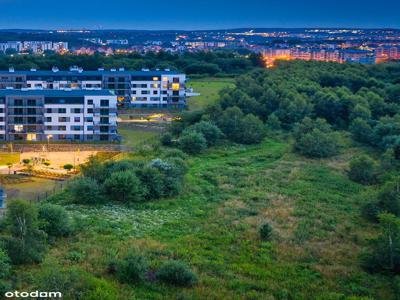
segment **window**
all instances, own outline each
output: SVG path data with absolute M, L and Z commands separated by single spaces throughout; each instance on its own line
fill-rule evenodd
M 71 108 L 71 113 L 81 113 L 81 109 L 79 108 Z
M 87 113 L 93 113 L 93 108 L 88 108 L 87 111 Z
M 65 117 L 59 117 L 58 120 L 60 122 L 68 122 L 69 120 L 69 118 Z
M 80 131 L 81 130 L 81 126 L 71 126 L 71 130 L 74 131 Z
M 146 95 L 149 94 L 149 91 L 145 90 L 142 90 L 141 93 L 142 95 Z
M 86 117 L 86 122 L 93 122 L 93 117 Z
M 58 113 L 62 113 L 62 114 L 66 113 L 66 108 L 58 108 Z
M 76 140 L 80 140 L 80 135 L 74 135 L 74 139 Z
M 4 108 L 0 108 L 0 113 L 4 113 Z
M 109 105 L 109 100 L 101 100 L 100 102 L 100 106 L 104 107 L 108 107 Z
M 47 108 L 46 111 L 46 113 L 52 113 L 52 109 L 51 108 Z
M 154 90 L 153 93 L 153 95 L 157 95 L 158 93 L 158 91 Z
M 173 79 L 173 83 L 179 83 L 179 77 L 174 77 Z
M 27 110 L 27 114 L 30 115 L 35 115 L 36 113 L 36 109 L 34 108 L 28 108 Z
M 87 126 L 87 130 L 89 131 L 93 131 L 93 126 Z
M 74 120 L 74 122 L 80 122 L 80 117 L 75 117 Z
M 14 101 L 14 105 L 17 106 L 22 106 L 23 104 L 23 100 L 21 99 L 15 99 Z
M 89 105 L 93 105 L 93 100 L 89 99 L 87 103 Z
M 36 100 L 34 99 L 28 99 L 27 104 L 29 106 L 36 106 Z
M 46 122 L 52 122 L 52 117 L 46 117 Z
M 66 126 L 58 126 L 58 130 L 61 131 L 66 131 Z

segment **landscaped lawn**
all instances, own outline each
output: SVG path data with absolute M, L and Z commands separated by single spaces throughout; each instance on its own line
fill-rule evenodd
M 122 141 L 123 145 L 125 145 L 129 147 L 133 147 L 137 146 L 150 139 L 160 134 L 158 133 L 160 132 L 153 130 L 147 129 L 121 124 L 119 124 L 118 128 L 118 132 L 122 137 Z
M 197 110 L 205 108 L 208 105 L 213 103 L 217 101 L 219 93 L 221 90 L 227 87 L 231 88 L 234 87 L 234 79 L 230 78 L 206 78 L 204 79 L 198 79 L 190 80 L 187 84 L 187 88 L 192 87 L 196 93 L 200 93 L 200 96 L 193 97 L 188 99 L 188 104 L 189 110 Z

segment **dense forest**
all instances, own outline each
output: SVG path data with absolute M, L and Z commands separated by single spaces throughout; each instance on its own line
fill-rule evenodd
M 99 53 L 92 55 L 60 55 L 52 53 L 48 53 L 43 55 L 0 55 L 0 70 L 5 70 L 12 66 L 17 70 L 28 70 L 32 68 L 43 70 L 50 70 L 54 65 L 61 70 L 67 70 L 72 66 L 77 66 L 81 67 L 85 70 L 96 70 L 100 68 L 110 69 L 123 67 L 128 70 L 139 70 L 143 68 L 152 69 L 165 69 L 178 70 L 186 73 L 190 75 L 196 75 L 221 76 L 242 74 L 261 64 L 260 56 L 252 54 L 247 57 L 232 51 L 221 51 L 219 52 L 201 52 L 195 53 L 173 54 L 165 52 L 149 52 L 145 54 L 136 53 L 107 56 Z
M 10 203 L 6 216 L 1 224 L 0 289 L 21 288 L 62 291 L 66 299 L 301 299 L 339 300 L 399 299 L 400 287 L 400 64 L 385 64 L 373 66 L 293 61 L 279 63 L 275 69 L 257 69 L 236 78 L 235 88 L 223 89 L 218 102 L 201 111 L 183 113 L 156 141 L 120 158 L 104 162 L 93 156 L 81 169 L 81 175 L 73 179 L 65 190 L 37 205 L 17 200 Z

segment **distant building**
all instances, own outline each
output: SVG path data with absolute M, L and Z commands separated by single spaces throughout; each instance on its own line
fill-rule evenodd
M 94 90 L 105 89 L 113 91 L 118 97 L 121 102 L 129 103 L 133 106 L 140 107 L 184 107 L 186 104 L 186 76 L 187 75 L 169 70 L 157 71 L 144 70 L 140 71 L 126 71 L 122 68 L 108 70 L 100 69 L 97 71 L 84 71 L 78 67 L 69 69 L 71 71 L 60 71 L 56 68 L 50 71 L 39 71 L 33 69 L 29 71 L 16 71 L 11 68 L 7 71 L 0 71 L 0 89 L 12 88 L 17 89 L 24 88 L 34 90 L 52 90 L 73 89 Z
M 49 139 L 56 140 L 95 141 L 114 141 L 117 137 L 117 97 L 111 92 L 107 90 L 30 90 L 26 89 L 20 90 L 8 89 L 0 90 L 0 140 L 5 141 L 45 141 Z
M 32 51 L 32 53 L 42 53 L 45 51 L 49 51 L 62 52 L 68 50 L 68 42 L 62 42 L 40 41 L 7 41 L 9 42 L 0 43 L 0 52 L 5 52 L 10 49 L 15 51 L 18 53 L 26 51 Z

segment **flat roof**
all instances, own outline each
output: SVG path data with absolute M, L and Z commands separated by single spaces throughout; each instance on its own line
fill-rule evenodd
M 50 76 L 54 75 L 63 76 L 78 76 L 113 75 L 120 75 L 143 76 L 154 76 L 171 75 L 175 75 L 184 74 L 179 72 L 173 71 L 161 71 L 163 70 L 155 71 L 131 71 L 127 70 L 121 71 L 117 70 L 115 71 L 107 70 L 85 71 L 86 70 L 80 71 L 66 71 L 38 70 L 34 71 L 30 70 L 17 70 L 13 71 L 7 70 L 0 70 L 0 74 L 8 74 L 27 75 Z
M 91 96 L 113 96 L 116 95 L 109 90 L 33 90 L 21 89 L 23 90 L 17 89 L 0 89 L 0 96 L 36 96 L 59 97 L 68 97 Z

